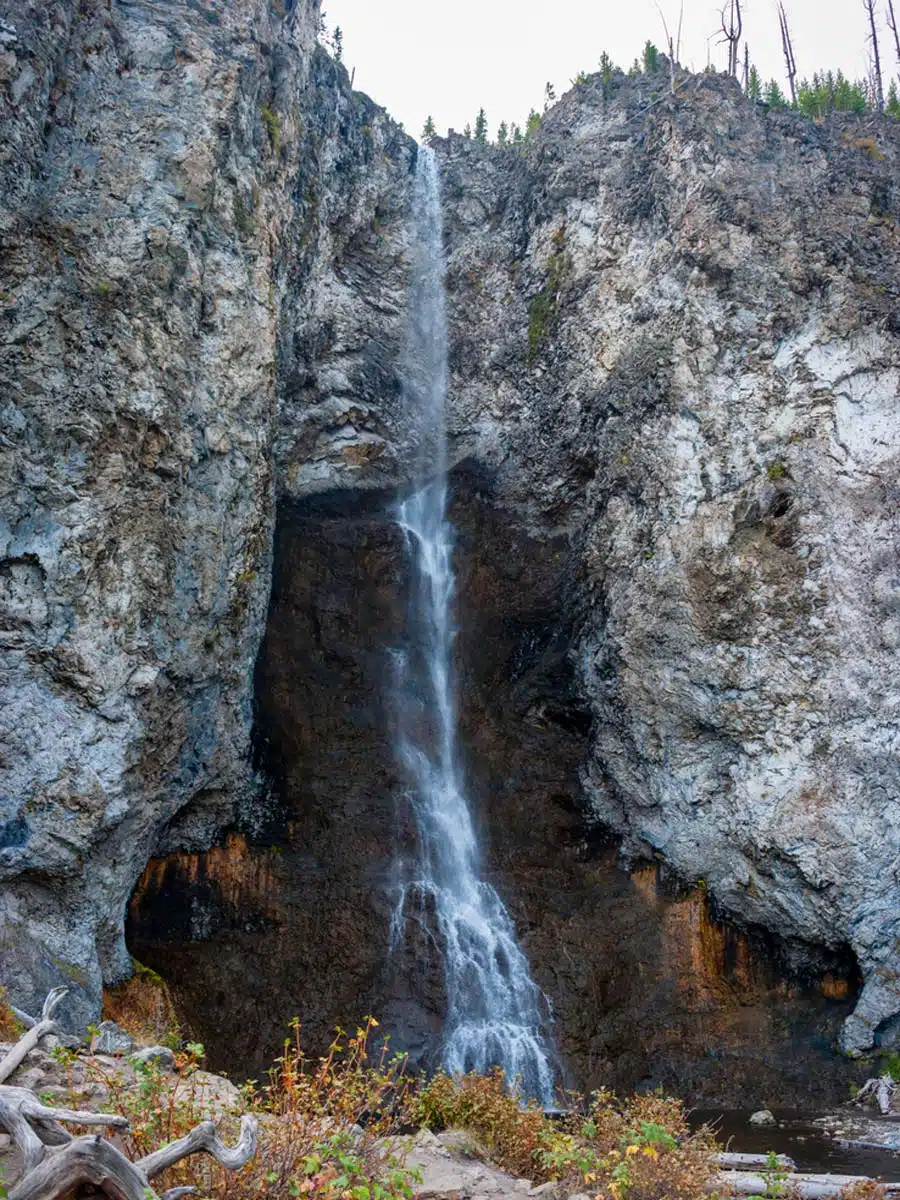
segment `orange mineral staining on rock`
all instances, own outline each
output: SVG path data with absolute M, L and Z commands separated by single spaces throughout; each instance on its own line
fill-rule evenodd
M 234 912 L 253 912 L 277 921 L 281 913 L 278 902 L 281 885 L 277 869 L 279 858 L 273 849 L 252 847 L 244 835 L 233 832 L 227 835 L 225 844 L 201 853 L 178 852 L 159 858 L 151 859 L 138 881 L 130 901 L 130 913 L 135 918 L 147 896 L 171 890 L 183 893 L 204 883 L 212 886 L 216 891 L 218 900 Z

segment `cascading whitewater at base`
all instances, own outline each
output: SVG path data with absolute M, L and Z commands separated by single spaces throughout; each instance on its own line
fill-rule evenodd
M 452 659 L 453 632 L 451 614 L 454 589 L 452 528 L 447 518 L 445 407 L 448 376 L 443 254 L 438 170 L 433 154 L 425 148 L 419 151 L 414 194 L 414 250 L 409 299 L 409 327 L 405 385 L 410 412 L 418 438 L 418 488 L 398 505 L 397 516 L 413 569 L 406 645 L 395 653 L 394 703 L 397 716 L 396 752 L 409 781 L 408 797 L 419 837 L 417 861 L 397 864 L 401 882 L 391 930 L 392 947 L 402 942 L 406 920 L 414 920 L 429 933 L 429 943 L 442 958 L 447 1004 L 442 1053 L 443 1066 L 454 1073 L 500 1066 L 525 1094 L 550 1105 L 553 1098 L 554 1075 L 544 1029 L 548 1021 L 548 1003 L 531 977 L 528 961 L 518 945 L 514 925 L 496 889 L 480 877 L 479 847 L 458 758 Z

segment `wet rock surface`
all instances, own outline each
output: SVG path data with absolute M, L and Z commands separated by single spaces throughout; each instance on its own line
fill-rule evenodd
M 483 832 L 487 872 L 507 902 L 538 982 L 553 1002 L 558 1049 L 570 1087 L 666 1087 L 710 1103 L 817 1102 L 844 1095 L 852 1069 L 829 1049 L 854 999 L 853 963 L 836 961 L 832 974 L 793 979 L 773 965 L 778 948 L 715 921 L 706 893 L 681 890 L 651 865 L 627 873 L 617 865 L 615 844 L 587 837 L 579 771 L 588 746 L 589 722 L 570 662 L 572 597 L 578 577 L 568 539 L 535 539 L 495 505 L 490 477 L 465 463 L 451 474 L 451 513 L 456 530 L 458 658 L 461 739 L 473 812 Z M 260 1078 L 279 1049 L 288 1020 L 297 1015 L 309 1054 L 324 1052 L 337 1024 L 350 1029 L 368 1012 L 417 1063 L 435 1063 L 445 1004 L 439 957 L 426 941 L 391 957 L 388 953 L 394 856 L 412 852 L 412 835 L 392 741 L 389 652 L 402 641 L 408 567 L 399 530 L 392 521 L 393 494 L 342 495 L 281 506 L 276 542 L 273 596 L 257 677 L 257 734 L 261 759 L 272 782 L 265 822 L 234 832 L 216 851 L 162 857 L 149 865 L 132 902 L 127 938 L 137 957 L 164 974 L 189 1025 L 219 1067 Z

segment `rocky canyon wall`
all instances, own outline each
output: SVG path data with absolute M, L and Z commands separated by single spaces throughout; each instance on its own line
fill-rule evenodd
M 101 987 L 130 971 L 122 927 L 129 894 L 152 852 L 167 847 L 203 848 L 259 791 L 250 766 L 252 678 L 269 592 L 278 414 L 320 389 L 337 442 L 349 417 L 335 397 L 351 388 L 360 405 L 368 393 L 358 380 L 385 373 L 376 352 L 323 383 L 306 369 L 311 350 L 333 339 L 333 312 L 346 311 L 341 335 L 367 348 L 366 322 L 377 325 L 379 347 L 390 344 L 393 307 L 387 280 L 393 269 L 401 299 L 406 179 L 414 145 L 374 104 L 350 91 L 346 73 L 315 45 L 318 3 L 191 0 L 156 3 L 22 1 L 6 5 L 0 31 L 0 388 L 3 486 L 0 519 L 0 881 L 0 968 L 14 996 L 28 1008 L 55 982 L 69 983 L 68 1019 L 83 1023 L 98 1011 Z M 319 410 L 311 397 L 302 418 L 309 428 Z M 316 431 L 306 457 L 322 457 Z
M 582 570 L 577 669 L 595 721 L 583 783 L 595 816 L 621 838 L 624 857 L 665 861 L 687 880 L 703 880 L 726 910 L 784 936 L 802 965 L 811 945 L 853 949 L 866 983 L 841 1040 L 850 1053 L 892 1042 L 898 1003 L 898 913 L 897 604 L 900 586 L 896 478 L 900 447 L 897 126 L 856 117 L 817 124 L 746 102 L 732 81 L 705 75 L 685 81 L 667 98 L 663 78 L 608 85 L 598 76 L 576 87 L 553 109 L 527 153 L 485 151 L 458 137 L 443 145 L 456 343 L 454 385 L 461 443 L 474 439 L 497 472 L 502 500 L 539 529 L 565 532 L 578 545 Z
M 775 1012 L 817 1052 L 839 1033 L 851 1053 L 891 1042 L 900 1002 L 897 945 L 900 898 L 895 666 L 900 639 L 896 482 L 900 432 L 897 128 L 888 121 L 837 116 L 820 125 L 751 104 L 724 78 L 681 77 L 673 97 L 659 78 L 590 77 L 563 98 L 523 150 L 483 147 L 456 136 L 437 144 L 444 184 L 452 347 L 451 434 L 459 531 L 462 734 L 495 880 L 559 1016 L 561 1047 L 594 1080 L 684 1078 L 676 1050 L 699 1013 L 718 1011 L 711 1036 L 748 1048 Z M 132 948 L 165 955 L 195 1016 L 224 1031 L 254 1020 L 273 993 L 272 1037 L 308 991 L 312 1025 L 359 1018 L 362 999 L 425 1039 L 440 1020 L 439 985 L 409 969 L 387 979 L 381 938 L 394 838 L 389 721 L 378 699 L 383 650 L 401 620 L 404 567 L 388 512 L 408 454 L 399 372 L 405 326 L 408 181 L 416 147 L 315 43 L 316 3 L 12 0 L 0 25 L 0 470 L 0 976 L 26 1008 L 52 983 L 69 982 L 72 1023 L 96 1016 L 101 989 L 129 971 L 123 924 L 132 889 Z M 636 999 L 672 1017 L 667 1034 L 627 1061 Z M 647 864 L 696 891 L 650 888 Z M 745 943 L 711 919 L 723 914 L 755 933 Z M 264 1038 L 247 1066 L 258 1071 L 270 1049 Z M 751 993 L 758 1020 L 733 1017 Z M 776 945 L 783 972 L 757 965 Z

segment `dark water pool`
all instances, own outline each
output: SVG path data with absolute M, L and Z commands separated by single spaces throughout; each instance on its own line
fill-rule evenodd
M 732 1152 L 786 1154 L 795 1160 L 799 1171 L 864 1175 L 900 1181 L 900 1154 L 887 1150 L 847 1145 L 842 1139 L 829 1136 L 816 1119 L 827 1114 L 772 1109 L 778 1125 L 760 1127 L 749 1124 L 750 1110 L 696 1109 L 689 1114 L 692 1127 L 708 1124 L 715 1130 L 718 1140 Z M 887 1118 L 880 1122 L 900 1138 L 900 1118 Z M 854 1118 L 848 1114 L 847 1127 Z

